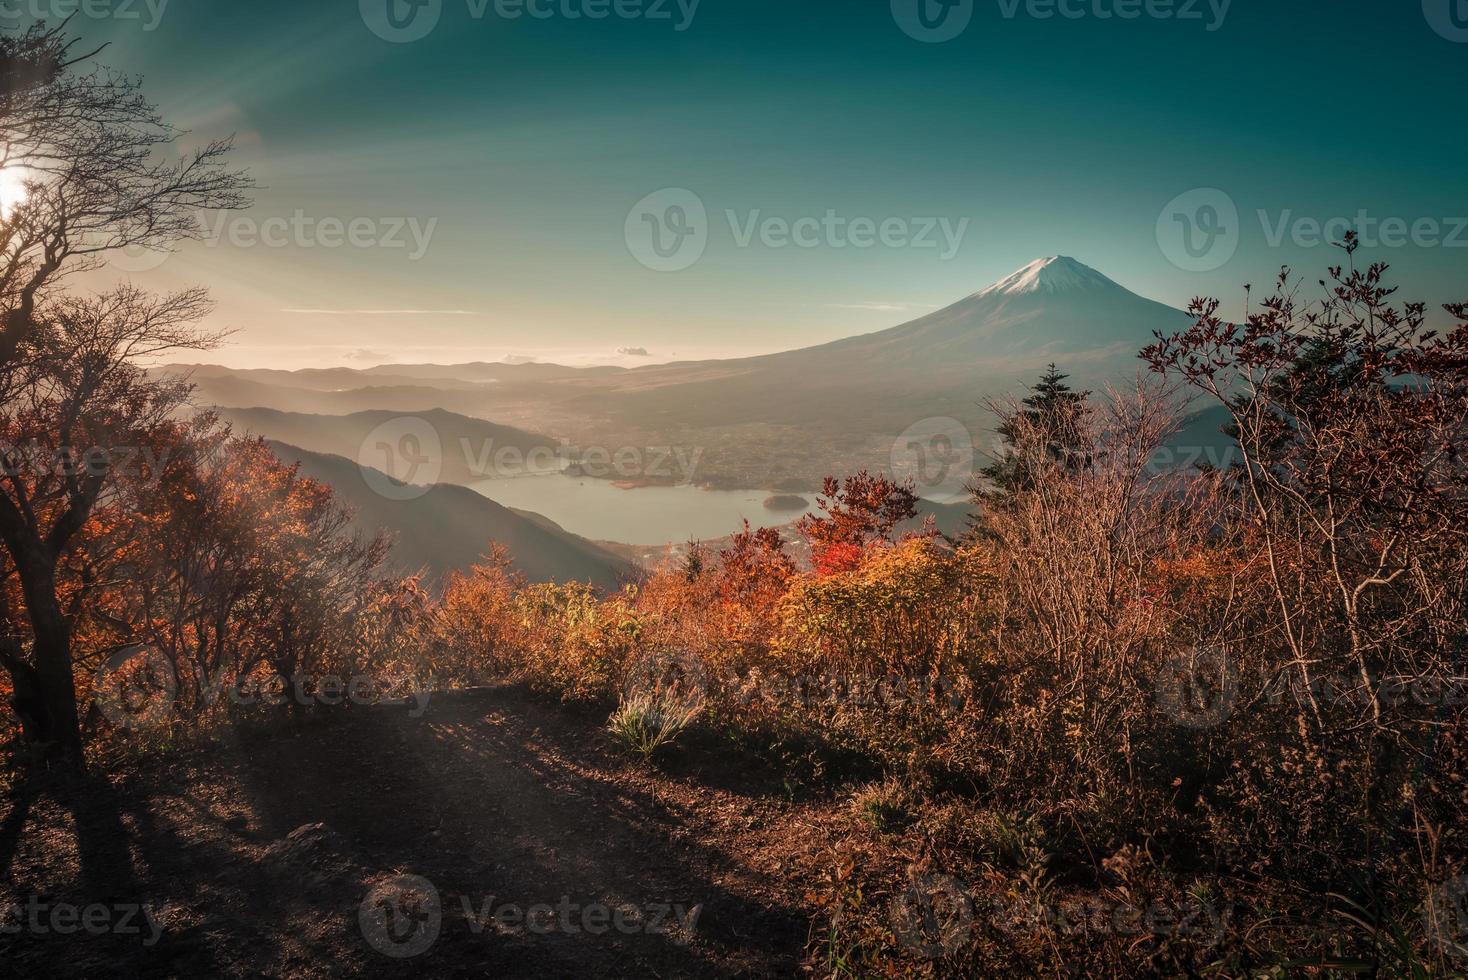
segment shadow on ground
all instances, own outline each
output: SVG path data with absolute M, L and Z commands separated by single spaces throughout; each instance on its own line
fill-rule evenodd
M 0 888 L 11 907 L 0 936 L 0 958 L 23 975 L 46 976 L 658 976 L 791 976 L 799 973 L 811 923 L 797 884 L 769 857 L 797 803 L 632 764 L 605 746 L 594 718 L 544 704 L 516 688 L 442 694 L 416 719 L 406 707 L 359 708 L 305 720 L 263 738 L 234 732 L 210 751 L 189 750 L 121 776 L 22 783 L 0 805 Z M 397 904 L 388 885 L 401 875 L 426 880 L 437 895 L 439 912 Z M 105 928 L 75 928 L 66 907 L 104 906 Z M 118 927 L 129 906 L 147 906 L 147 915 L 133 914 L 134 933 Z M 81 911 L 76 918 L 102 925 L 102 912 Z M 366 927 L 360 914 L 369 892 L 373 895 Z

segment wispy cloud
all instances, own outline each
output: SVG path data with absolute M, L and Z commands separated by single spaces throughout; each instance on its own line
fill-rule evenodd
M 902 312 L 938 309 L 935 305 L 927 304 L 877 302 L 841 304 L 826 304 L 826 308 L 868 311 L 873 312 Z
M 302 308 L 286 308 L 279 312 L 290 314 L 315 315 L 357 315 L 370 316 L 393 315 L 432 315 L 455 316 L 475 316 L 482 315 L 479 311 L 450 309 L 324 309 Z

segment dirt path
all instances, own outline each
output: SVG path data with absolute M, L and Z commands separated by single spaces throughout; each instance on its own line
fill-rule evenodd
M 175 754 L 134 774 L 63 790 L 21 787 L 0 808 L 0 887 L 13 907 L 0 936 L 0 970 L 35 976 L 348 976 L 581 977 L 790 976 L 800 974 L 812 918 L 804 887 L 818 880 L 850 818 L 830 801 L 791 802 L 781 780 L 720 761 L 720 753 L 691 746 L 660 771 L 629 763 L 600 737 L 600 715 L 580 714 L 506 689 L 441 695 L 416 719 L 403 707 L 358 710 L 269 738 L 227 741 L 216 751 Z M 67 906 L 105 905 L 108 931 L 63 933 Z M 119 934 L 129 903 L 148 907 Z

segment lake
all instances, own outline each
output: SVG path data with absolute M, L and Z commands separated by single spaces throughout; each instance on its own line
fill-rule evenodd
M 591 539 L 642 545 L 654 545 L 720 538 L 740 530 L 746 517 L 754 528 L 787 524 L 815 510 L 815 495 L 800 495 L 806 502 L 805 509 L 772 511 L 762 505 L 774 492 L 765 490 L 706 490 L 692 485 L 619 488 L 609 481 L 558 474 L 488 481 L 471 486 L 476 492 L 504 506 L 539 513 L 572 533 Z

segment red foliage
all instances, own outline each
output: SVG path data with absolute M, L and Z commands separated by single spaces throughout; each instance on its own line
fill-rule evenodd
M 917 494 L 913 491 L 911 480 L 899 483 L 882 474 L 873 476 L 864 470 L 843 480 L 827 477 L 817 503 L 826 516 L 807 515 L 798 522 L 797 529 L 811 546 L 813 564 L 821 574 L 833 574 L 858 568 L 867 550 L 891 543 L 893 531 L 899 524 L 916 516 Z
M 855 571 L 861 567 L 866 551 L 862 546 L 848 542 L 836 542 L 823 547 L 813 553 L 813 564 L 818 575 L 827 576 Z
M 728 603 L 758 606 L 767 605 L 784 592 L 788 580 L 795 572 L 794 562 L 786 553 L 779 532 L 773 528 L 752 529 L 745 519 L 742 531 L 733 535 L 730 547 L 720 553 L 721 567 L 719 590 L 721 599 Z

